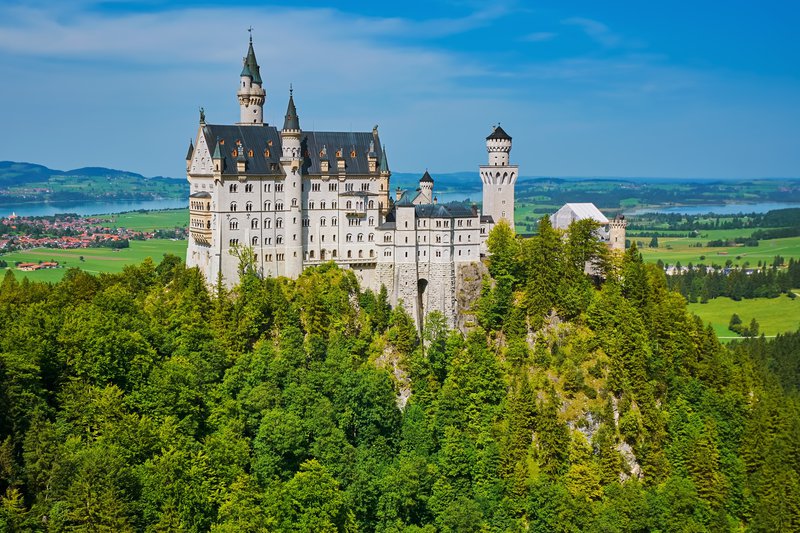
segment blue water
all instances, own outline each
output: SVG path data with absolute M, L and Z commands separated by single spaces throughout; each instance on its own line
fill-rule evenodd
M 188 207 L 188 199 L 161 199 L 159 200 L 135 201 L 79 202 L 10 204 L 0 206 L 0 217 L 7 217 L 13 213 L 19 216 L 51 216 L 58 213 L 75 213 L 79 215 L 88 215 L 114 213 L 142 210 L 155 210 L 184 208 Z
M 710 204 L 706 204 L 687 206 L 675 206 L 655 208 L 645 208 L 626 211 L 625 214 L 632 215 L 651 213 L 664 213 L 697 215 L 701 214 L 732 215 L 743 213 L 765 213 L 769 211 L 788 208 L 800 208 L 800 204 L 796 203 L 772 202 L 759 202 L 757 203 Z

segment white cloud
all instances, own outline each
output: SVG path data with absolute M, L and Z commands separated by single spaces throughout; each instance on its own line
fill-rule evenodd
M 533 42 L 542 42 L 549 41 L 557 37 L 557 34 L 553 32 L 535 32 L 526 35 L 521 38 L 522 41 Z
M 585 34 L 597 42 L 606 47 L 610 48 L 618 46 L 622 43 L 622 38 L 610 30 L 610 28 L 603 23 L 592 19 L 581 17 L 572 17 L 561 21 L 566 25 L 578 26 Z

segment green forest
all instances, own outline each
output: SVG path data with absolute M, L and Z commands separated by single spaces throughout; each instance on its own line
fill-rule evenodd
M 209 289 L 200 273 L 174 256 L 126 267 L 122 273 L 93 275 L 71 269 L 58 284 L 17 281 L 10 270 L 0 284 L 0 531 L 429 532 L 540 531 L 800 531 L 800 333 L 749 339 L 722 346 L 711 328 L 687 311 L 685 297 L 668 289 L 663 271 L 643 261 L 635 246 L 617 257 L 594 241 L 592 221 L 577 222 L 563 238 L 544 217 L 537 236 L 521 240 L 503 223 L 490 233 L 488 271 L 466 333 L 450 330 L 441 314 L 429 313 L 420 332 L 402 307 L 390 308 L 385 290 L 377 294 L 361 289 L 352 271 L 329 264 L 307 269 L 298 280 L 260 279 L 242 264 L 241 284 L 229 291 L 219 282 Z M 587 261 L 593 264 L 594 277 L 583 273 Z

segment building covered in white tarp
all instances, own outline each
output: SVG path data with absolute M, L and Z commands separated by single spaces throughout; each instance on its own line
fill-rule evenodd
M 606 242 L 612 249 L 625 250 L 625 228 L 626 224 L 624 216 L 620 215 L 613 220 L 609 220 L 593 203 L 568 203 L 563 206 L 555 213 L 551 216 L 551 223 L 554 228 L 562 230 L 566 230 L 573 222 L 587 219 L 591 219 L 599 223 L 601 226 L 597 231 L 597 237 Z

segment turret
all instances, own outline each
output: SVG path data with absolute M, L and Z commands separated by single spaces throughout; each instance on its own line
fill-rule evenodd
M 619 250 L 624 252 L 626 245 L 626 230 L 627 222 L 625 219 L 624 215 L 619 215 L 614 219 L 609 222 L 609 247 L 613 250 Z
M 434 181 L 427 170 L 426 170 L 419 182 L 419 187 L 422 198 L 420 203 L 427 204 L 432 203 L 433 199 L 433 191 Z
M 301 131 L 298 117 L 293 97 L 293 91 L 290 87 L 290 95 L 283 127 L 280 133 L 282 149 L 281 165 L 285 175 L 284 204 L 287 215 L 286 231 L 284 242 L 286 246 L 285 256 L 286 276 L 292 278 L 297 278 L 301 274 L 303 265 L 302 205 L 302 167 L 303 159 L 301 149 Z
M 247 54 L 243 59 L 243 67 L 240 76 L 240 83 L 237 95 L 240 106 L 240 125 L 263 125 L 263 106 L 266 97 L 266 93 L 262 86 L 262 80 L 260 74 L 260 69 L 255 56 L 251 35 Z
M 518 177 L 518 166 L 509 164 L 509 159 L 512 143 L 512 139 L 498 124 L 486 139 L 486 146 L 488 154 L 488 164 L 480 167 L 480 174 L 483 185 L 483 203 L 482 208 L 483 214 L 491 216 L 495 224 L 501 219 L 507 220 L 513 229 L 514 225 L 514 190 L 516 181 Z
M 194 148 L 191 138 L 190 141 L 186 157 L 186 169 L 188 173 L 190 168 L 194 152 Z

